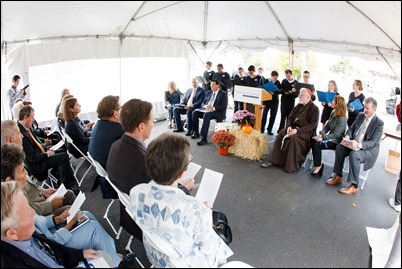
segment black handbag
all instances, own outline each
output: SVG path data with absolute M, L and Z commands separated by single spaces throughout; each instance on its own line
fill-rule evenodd
M 227 218 L 224 213 L 221 212 L 216 210 L 213 210 L 212 214 L 213 218 L 213 228 L 217 234 L 221 237 L 224 242 L 228 245 L 232 242 L 232 232 L 230 227 L 228 224 Z

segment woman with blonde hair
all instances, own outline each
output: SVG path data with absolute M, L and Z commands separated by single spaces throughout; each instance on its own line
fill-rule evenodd
M 180 100 L 183 94 L 180 91 L 176 86 L 175 82 L 173 81 L 172 81 L 168 83 L 167 91 L 166 89 L 165 94 L 165 107 L 168 111 L 169 115 L 169 128 L 173 128 L 173 109 L 174 105 L 180 103 Z
M 312 145 L 313 159 L 315 169 L 311 173 L 312 176 L 322 175 L 324 169 L 324 165 L 322 162 L 322 150 L 330 149 L 335 150 L 337 145 L 342 139 L 346 130 L 346 104 L 344 98 L 340 96 L 335 96 L 334 100 L 332 101 L 331 106 L 333 110 L 331 113 L 328 121 L 318 135 L 313 137 L 315 141 Z
M 333 109 L 332 107 L 332 103 L 328 103 L 322 102 L 322 104 L 323 108 L 320 122 L 322 123 L 322 127 L 324 127 L 326 122 L 327 122 Z M 334 80 L 330 80 L 328 83 L 328 92 L 335 92 L 336 96 L 338 96 L 339 95 L 337 85 L 335 81 Z

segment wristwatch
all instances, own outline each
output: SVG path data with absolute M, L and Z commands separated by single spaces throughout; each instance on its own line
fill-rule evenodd
M 215 111 L 215 107 L 212 107 L 213 111 Z

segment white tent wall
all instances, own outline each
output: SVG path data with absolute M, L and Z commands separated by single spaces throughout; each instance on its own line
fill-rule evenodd
M 118 75 L 108 77 L 114 81 L 102 81 L 107 74 L 101 75 L 88 73 L 87 80 L 92 80 L 91 88 L 86 90 L 94 91 L 92 100 L 81 100 L 82 105 L 89 101 L 96 102 L 106 95 L 104 89 L 105 85 L 114 85 L 107 94 L 120 95 L 122 103 L 131 98 L 140 98 L 152 102 L 155 108 L 155 118 L 165 117 L 166 111 L 160 103 L 163 99 L 163 92 L 166 88 L 167 82 L 171 80 L 176 80 L 183 90 L 189 87 L 188 81 L 193 72 L 194 53 L 189 45 L 180 40 L 162 40 L 157 38 L 139 39 L 127 38 L 121 44 L 120 40 L 90 40 L 54 40 L 35 45 L 28 45 L 11 47 L 12 51 L 7 58 L 5 63 L 7 72 L 5 88 L 2 88 L 2 96 L 5 96 L 13 75 L 18 74 L 22 77 L 21 85 L 31 83 L 28 98 L 37 103 L 45 96 L 50 97 L 56 105 L 61 90 L 67 86 L 57 85 L 58 78 L 48 78 L 54 81 L 44 81 L 38 82 L 33 76 L 29 82 L 29 69 L 45 65 L 88 59 L 116 59 L 117 63 L 113 62 L 112 66 L 108 66 L 104 68 L 112 68 L 109 73 L 118 73 Z M 129 58 L 150 57 L 154 58 L 161 57 L 165 59 L 173 58 L 184 60 L 177 68 L 181 72 L 171 79 L 163 74 L 171 72 L 158 69 L 164 64 L 159 64 L 156 60 L 153 64 L 154 68 L 149 70 L 140 66 L 130 73 L 130 65 L 123 64 L 129 62 Z M 55 85 L 56 93 L 47 91 L 49 83 Z M 146 80 L 147 88 L 145 89 L 138 84 Z M 71 74 L 72 78 L 76 79 L 83 74 Z M 8 111 L 7 102 L 1 102 L 7 107 L 1 111 Z M 96 104 L 91 105 L 92 111 L 96 110 Z M 8 113 L 2 113 L 2 118 L 6 118 Z M 60 70 L 60 77 L 65 76 L 64 72 Z M 154 72 L 155 79 L 148 78 Z M 76 91 L 81 89 L 79 85 L 75 85 Z M 47 120 L 41 114 L 39 118 L 43 120 Z M 79 98 L 79 93 L 74 94 Z M 53 116 L 52 110 L 49 117 Z M 171 65 L 168 70 L 172 70 Z M 85 79 L 85 76 L 80 79 Z

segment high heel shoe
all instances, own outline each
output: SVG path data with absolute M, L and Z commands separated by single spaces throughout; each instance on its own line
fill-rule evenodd
M 319 175 L 321 177 L 323 173 L 324 168 L 324 164 L 321 164 L 321 166 L 318 172 L 316 173 L 315 174 L 312 170 L 311 174 L 310 172 L 311 176 L 315 176 Z

